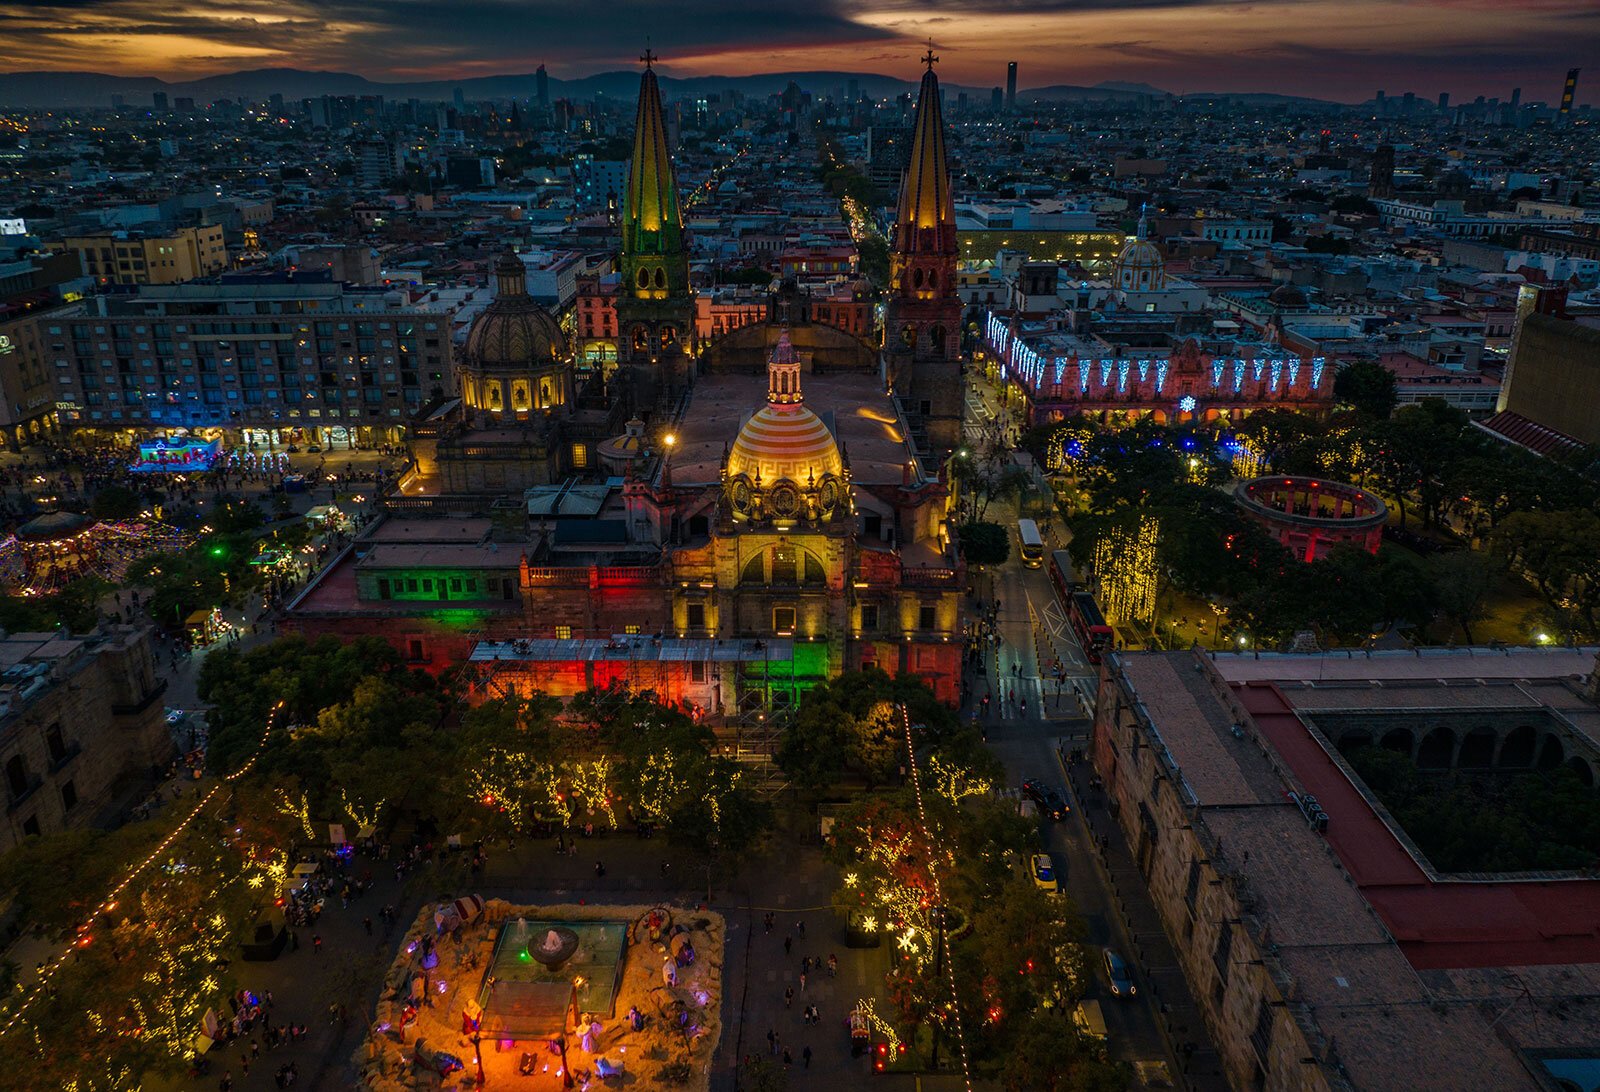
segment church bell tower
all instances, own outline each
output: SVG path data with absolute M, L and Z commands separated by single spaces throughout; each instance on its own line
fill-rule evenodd
M 692 380 L 695 349 L 695 301 L 690 285 L 683 225 L 673 167 L 667 143 L 659 85 L 653 69 L 654 54 L 646 50 L 639 94 L 634 141 L 622 211 L 621 281 L 617 303 L 619 380 L 636 413 L 670 405 Z
M 940 89 L 933 65 L 938 59 L 929 49 L 917 103 L 910 156 L 900 190 L 891 255 L 891 280 L 885 312 L 883 362 L 885 376 L 895 394 L 899 396 L 914 429 L 924 432 L 929 449 L 941 456 L 960 444 L 965 385 L 960 355 L 962 306 L 956 291 L 957 240 L 954 207 L 947 164 Z

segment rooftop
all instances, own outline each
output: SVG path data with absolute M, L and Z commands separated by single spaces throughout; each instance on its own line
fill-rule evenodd
M 903 467 L 913 457 L 901 431 L 895 407 L 876 375 L 853 373 L 807 374 L 802 379 L 806 407 L 827 422 L 840 446 L 847 451 L 853 482 L 866 485 L 899 484 L 903 479 Z M 768 380 L 764 372 L 759 375 L 711 375 L 700 378 L 693 387 L 689 405 L 680 423 L 672 461 L 673 481 L 680 485 L 719 483 L 724 449 L 733 443 L 746 419 L 766 404 Z

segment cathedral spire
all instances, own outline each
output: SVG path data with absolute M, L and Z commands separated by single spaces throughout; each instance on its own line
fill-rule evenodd
M 779 339 L 769 360 L 769 382 L 768 403 L 774 405 L 798 405 L 804 402 L 801 387 L 801 373 L 799 359 L 790 339 L 788 329 L 784 327 L 780 333 Z
M 954 227 L 955 219 L 947 162 L 940 87 L 933 67 L 937 59 L 930 46 L 927 55 L 922 58 L 927 67 L 921 81 L 913 128 L 913 139 L 908 165 L 902 182 L 897 213 L 897 248 L 904 252 L 915 250 L 929 251 L 944 245 L 944 236 L 948 234 L 948 244 L 953 254 L 955 243 Z
M 674 173 L 667 142 L 659 84 L 653 69 L 655 55 L 647 50 L 642 59 L 646 66 L 641 78 L 633 146 L 625 200 L 624 248 L 649 253 L 661 253 L 666 248 L 674 248 L 680 243 L 682 227 Z

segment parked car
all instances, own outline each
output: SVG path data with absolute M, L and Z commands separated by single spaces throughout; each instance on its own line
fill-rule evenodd
M 1131 999 L 1137 995 L 1137 988 L 1132 979 L 1129 966 L 1118 953 L 1108 947 L 1103 950 L 1104 965 L 1111 993 L 1118 998 Z
M 1035 884 L 1040 890 L 1053 893 L 1058 891 L 1059 887 L 1052 859 L 1049 855 L 1040 853 L 1032 855 L 1030 871 Z

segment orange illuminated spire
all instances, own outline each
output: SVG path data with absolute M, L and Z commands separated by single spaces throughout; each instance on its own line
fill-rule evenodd
M 933 249 L 913 244 L 912 234 L 934 230 L 949 235 L 949 245 L 953 254 L 955 216 L 949 178 L 942 118 L 941 94 L 933 64 L 939 59 L 932 51 L 930 41 L 928 53 L 921 59 L 928 66 L 921 82 L 913 129 L 913 139 L 908 165 L 902 181 L 897 218 L 898 249 L 905 252 Z
M 673 168 L 667 142 L 659 84 L 653 69 L 654 53 L 647 50 L 641 59 L 646 66 L 641 78 L 632 155 L 625 199 L 625 244 L 634 233 L 671 235 L 671 243 L 677 243 L 681 225 Z M 630 240 L 642 244 L 643 239 Z

